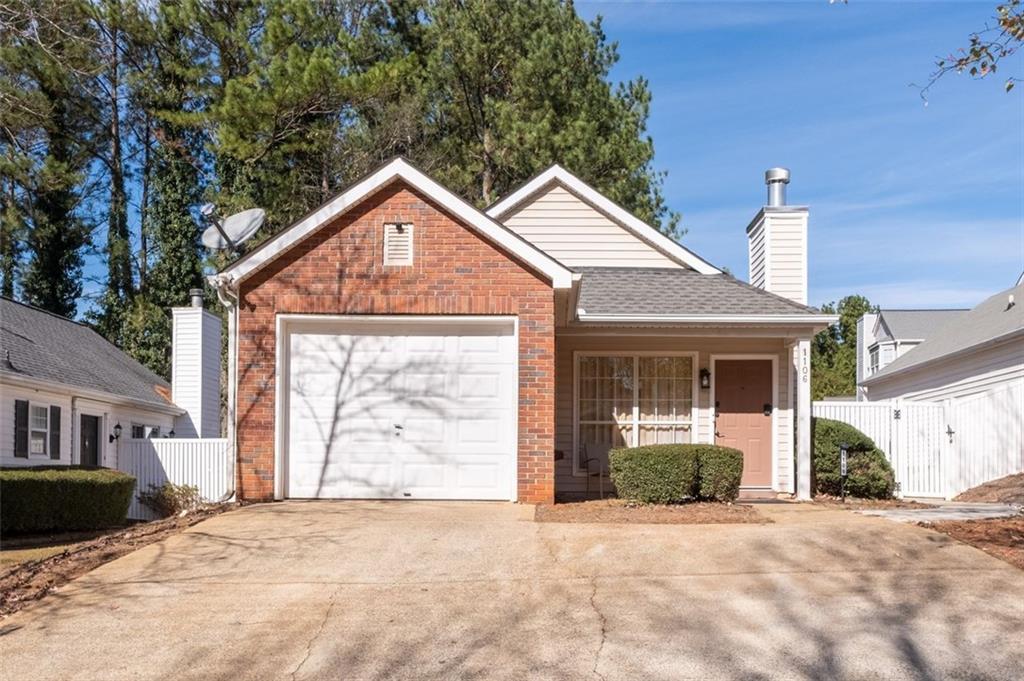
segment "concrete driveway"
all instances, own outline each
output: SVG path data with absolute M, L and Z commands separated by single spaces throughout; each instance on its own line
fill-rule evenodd
M 787 504 L 758 507 L 776 521 L 771 525 L 653 526 L 534 524 L 530 506 L 416 502 L 290 503 L 249 507 L 211 519 L 187 532 L 101 567 L 39 604 L 0 623 L 0 675 L 4 679 L 281 679 L 486 678 L 705 679 L 1019 678 L 1024 662 L 1024 573 L 935 532 L 847 512 Z

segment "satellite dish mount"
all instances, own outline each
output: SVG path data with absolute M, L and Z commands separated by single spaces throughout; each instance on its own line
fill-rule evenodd
M 235 214 L 223 220 L 217 218 L 215 205 L 208 203 L 201 207 L 200 212 L 212 224 L 203 232 L 202 239 L 203 244 L 213 250 L 230 250 L 239 254 L 241 244 L 253 236 L 265 220 L 265 210 L 258 208 L 249 209 Z

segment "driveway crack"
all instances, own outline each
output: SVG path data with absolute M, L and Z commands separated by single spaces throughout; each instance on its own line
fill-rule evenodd
M 308 660 L 315 642 L 322 634 L 333 609 L 335 604 L 336 598 L 341 589 L 337 587 L 331 594 L 321 622 L 316 630 L 307 642 L 305 652 L 303 658 L 290 674 L 292 681 L 295 681 L 299 672 Z
M 598 618 L 600 626 L 600 641 L 595 653 L 594 664 L 592 670 L 592 674 L 603 681 L 606 678 L 598 671 L 601 655 L 607 639 L 607 619 L 596 603 L 597 587 L 596 576 L 590 576 L 591 593 L 589 601 L 592 610 Z

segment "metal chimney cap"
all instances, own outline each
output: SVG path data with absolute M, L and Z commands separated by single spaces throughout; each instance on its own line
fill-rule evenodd
M 780 182 L 786 184 L 790 183 L 790 173 L 789 169 L 781 167 L 773 167 L 765 171 L 765 184 L 771 184 Z
M 189 294 L 191 301 L 191 306 L 197 308 L 202 308 L 203 306 L 204 293 L 203 289 L 198 288 L 194 288 L 189 290 Z

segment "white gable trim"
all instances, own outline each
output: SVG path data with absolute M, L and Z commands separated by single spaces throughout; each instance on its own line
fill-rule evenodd
M 479 233 L 520 259 L 528 265 L 548 278 L 555 289 L 570 289 L 572 284 L 572 273 L 552 258 L 508 230 L 401 158 L 396 158 L 378 169 L 298 222 L 294 224 L 221 272 L 218 278 L 227 279 L 234 284 L 249 276 L 324 225 L 396 179 L 401 179 L 436 202 Z
M 721 274 L 719 270 L 676 242 L 636 217 L 565 169 L 556 164 L 532 179 L 509 195 L 487 209 L 487 215 L 496 220 L 503 217 L 536 191 L 553 182 L 561 184 L 600 211 L 607 215 L 644 241 L 650 244 L 663 253 L 703 274 Z

